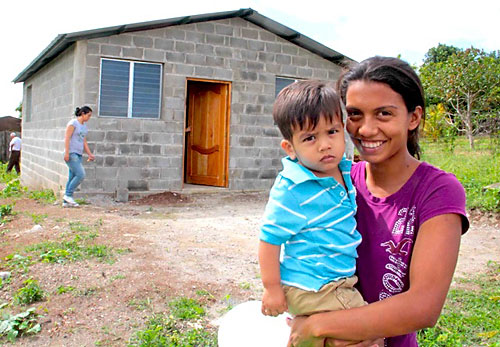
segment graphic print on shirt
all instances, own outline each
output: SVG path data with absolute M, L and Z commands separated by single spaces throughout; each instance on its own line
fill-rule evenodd
M 379 294 L 379 301 L 387 298 L 403 291 L 407 274 L 408 266 L 404 260 L 410 255 L 413 241 L 416 206 L 401 208 L 398 212 L 398 217 L 392 229 L 392 239 L 380 244 L 389 255 L 387 264 L 384 266 L 387 271 L 382 277 L 383 290 Z

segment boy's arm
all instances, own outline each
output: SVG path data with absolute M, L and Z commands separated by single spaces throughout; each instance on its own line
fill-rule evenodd
M 279 255 L 280 257 L 280 246 L 271 244 L 264 241 L 260 241 L 259 248 L 259 261 L 264 291 L 262 302 L 262 313 L 265 315 L 276 316 L 286 311 L 287 309 L 287 305 L 284 293 L 281 284 Z

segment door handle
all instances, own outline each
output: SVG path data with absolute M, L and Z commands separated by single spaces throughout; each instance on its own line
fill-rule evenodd
M 191 128 L 189 125 L 186 129 L 185 127 L 185 133 L 190 133 L 191 132 Z

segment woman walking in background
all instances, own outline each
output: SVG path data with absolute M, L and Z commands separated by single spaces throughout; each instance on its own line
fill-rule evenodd
M 88 160 L 92 162 L 95 158 L 88 146 L 86 137 L 88 132 L 87 127 L 85 123 L 92 117 L 92 109 L 86 105 L 80 108 L 76 107 L 75 114 L 76 118 L 69 121 L 66 128 L 65 137 L 65 146 L 64 159 L 69 169 L 69 175 L 64 196 L 63 197 L 63 207 L 76 207 L 80 205 L 73 199 L 73 193 L 85 177 L 85 171 L 82 162 L 82 155 L 84 150 L 88 155 Z

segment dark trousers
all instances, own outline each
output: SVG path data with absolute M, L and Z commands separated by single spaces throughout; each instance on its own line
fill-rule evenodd
M 14 166 L 16 171 L 19 175 L 20 171 L 20 156 L 21 152 L 19 151 L 11 151 L 11 155 L 10 156 L 8 165 L 7 169 L 7 173 L 11 171 Z

